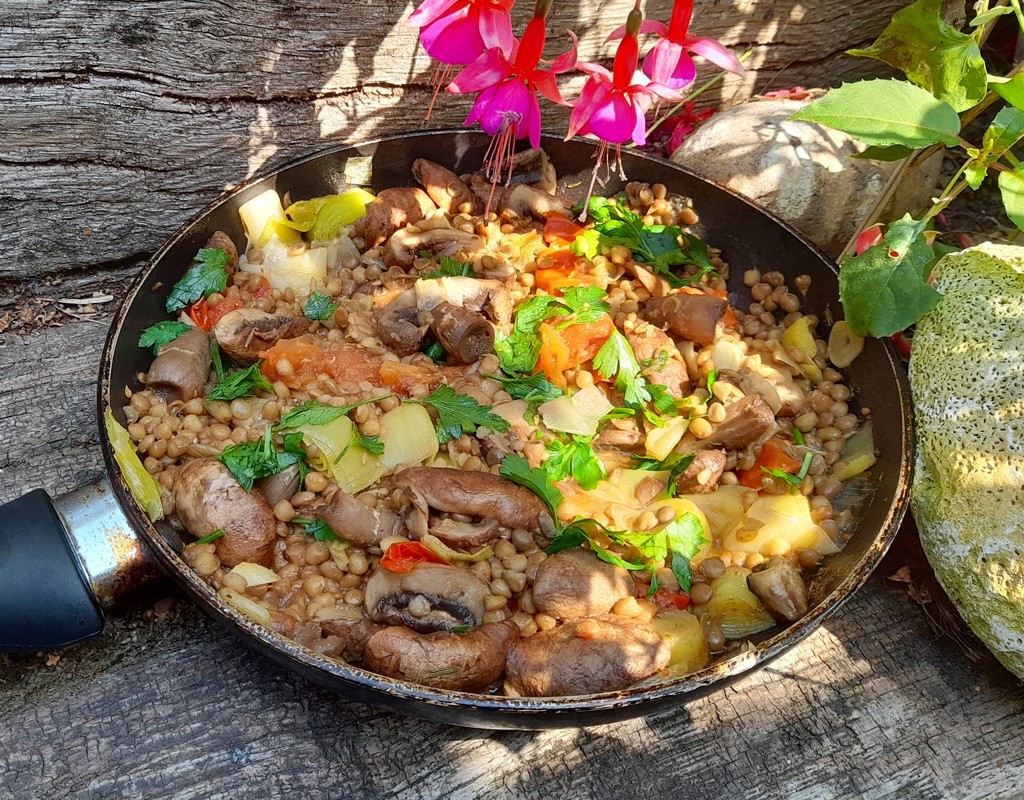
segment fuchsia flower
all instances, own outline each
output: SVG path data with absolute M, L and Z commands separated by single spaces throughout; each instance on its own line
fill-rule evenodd
M 428 55 L 444 64 L 459 65 L 469 64 L 488 48 L 498 48 L 506 52 L 511 48 L 513 39 L 510 12 L 516 0 L 426 0 L 408 19 L 408 25 L 420 28 L 420 41 Z
M 592 134 L 610 144 L 620 145 L 631 139 L 638 147 L 646 144 L 646 112 L 656 97 L 679 103 L 683 98 L 673 90 L 659 83 L 650 81 L 643 73 L 637 71 L 639 48 L 637 35 L 641 27 L 642 16 L 639 10 L 634 9 L 630 14 L 620 43 L 615 54 L 612 72 L 597 64 L 581 62 L 579 66 L 589 77 L 571 113 L 567 139 L 577 134 Z
M 471 125 L 478 121 L 487 134 L 496 137 L 488 157 L 488 168 L 493 180 L 497 180 L 507 156 L 511 154 L 516 139 L 528 137 L 533 148 L 540 146 L 541 115 L 537 91 L 556 104 L 567 105 L 558 89 L 555 75 L 573 69 L 576 63 L 576 36 L 569 31 L 573 46 L 555 60 L 550 68 L 545 70 L 538 67 L 546 40 L 546 17 L 553 0 L 537 0 L 534 15 L 519 42 L 513 36 L 511 47 L 506 50 L 496 46 L 488 49 L 461 72 L 446 89 L 453 93 L 479 93 L 465 124 Z
M 734 54 L 714 39 L 700 37 L 692 38 L 687 35 L 693 12 L 694 0 L 675 0 L 669 25 L 653 20 L 644 21 L 639 32 L 656 34 L 662 38 L 645 57 L 643 70 L 652 80 L 674 89 L 689 85 L 695 79 L 696 69 L 689 52 L 701 56 L 724 70 L 738 74 L 743 73 L 743 66 Z M 607 38 L 611 39 L 621 37 L 625 29 L 620 27 Z

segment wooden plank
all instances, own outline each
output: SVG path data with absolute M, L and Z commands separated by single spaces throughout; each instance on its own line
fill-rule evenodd
M 31 0 L 6 2 L 0 36 L 0 194 L 17 224 L 0 225 L 0 280 L 141 260 L 159 246 L 180 224 L 226 189 L 324 145 L 422 127 L 432 67 L 416 43 L 415 31 L 402 23 L 411 6 L 405 2 L 280 4 L 269 0 L 241 3 L 75 0 L 57 5 Z M 705 102 L 738 101 L 758 87 L 841 81 L 878 72 L 878 63 L 845 58 L 842 50 L 871 38 L 903 0 L 829 0 L 809 4 L 794 0 L 744 0 L 700 3 L 694 33 L 714 36 L 739 50 L 754 48 L 747 77 L 727 80 Z M 602 4 L 558 3 L 552 13 L 552 32 L 571 27 L 581 33 L 581 58 L 594 59 L 612 52 L 602 41 L 624 18 L 630 0 L 612 0 Z M 431 125 L 460 125 L 468 110 L 468 99 L 443 97 Z M 553 108 L 546 119 L 552 129 L 564 127 L 566 110 Z M 667 19 L 669 1 L 650 2 L 647 13 Z M 567 96 L 573 97 L 582 82 L 579 75 L 568 82 Z M 517 12 L 520 22 L 532 4 L 520 3 Z
M 0 657 L 0 795 L 21 798 L 211 798 L 305 796 L 395 798 L 557 797 L 572 800 L 610 795 L 772 799 L 1015 798 L 1024 784 L 1024 698 L 1019 683 L 987 656 L 975 664 L 933 633 L 901 587 L 883 579 L 900 564 L 885 564 L 868 586 L 798 648 L 727 690 L 654 717 L 614 725 L 534 733 L 471 731 L 438 726 L 347 701 L 265 662 L 183 600 L 159 623 L 141 608 L 109 623 L 103 639 L 66 652 L 53 668 L 37 657 Z M 100 467 L 93 411 L 94 379 L 104 327 L 81 322 L 24 337 L 0 336 L 0 405 L 1 502 L 34 485 L 61 492 L 93 476 Z

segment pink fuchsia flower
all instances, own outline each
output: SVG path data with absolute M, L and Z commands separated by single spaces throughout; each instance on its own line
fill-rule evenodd
M 644 61 L 644 73 L 654 81 L 675 89 L 689 85 L 695 79 L 696 69 L 689 52 L 701 56 L 724 70 L 738 74 L 743 73 L 743 66 L 736 56 L 714 39 L 689 36 L 689 27 L 693 12 L 694 0 L 675 0 L 669 25 L 653 20 L 644 21 L 639 32 L 657 34 L 661 39 L 648 53 Z M 623 35 L 624 27 L 610 34 L 609 40 Z
M 478 93 L 477 98 L 465 122 L 469 126 L 479 121 L 484 131 L 495 138 L 487 159 L 488 170 L 493 180 L 497 180 L 507 157 L 511 155 L 516 139 L 528 137 L 533 148 L 540 146 L 541 114 L 537 93 L 560 105 L 568 105 L 561 96 L 554 76 L 575 68 L 577 41 L 575 35 L 569 32 L 572 42 L 570 49 L 555 59 L 549 70 L 538 67 L 546 40 L 546 17 L 553 0 L 537 0 L 534 14 L 520 41 L 514 39 L 509 53 L 497 47 L 487 50 L 461 72 L 446 89 L 453 93 Z
M 646 113 L 655 98 L 678 102 L 684 99 L 673 90 L 649 79 L 636 69 L 639 57 L 638 34 L 642 18 L 639 10 L 634 9 L 629 15 L 622 39 L 616 51 L 612 72 L 597 64 L 583 62 L 579 66 L 589 77 L 572 111 L 567 137 L 590 134 L 617 146 L 631 140 L 638 146 L 646 145 Z
M 420 42 L 430 57 L 445 64 L 456 65 L 469 64 L 487 49 L 498 48 L 507 53 L 512 48 L 513 39 L 510 12 L 515 0 L 425 0 L 407 21 L 409 25 L 420 28 Z

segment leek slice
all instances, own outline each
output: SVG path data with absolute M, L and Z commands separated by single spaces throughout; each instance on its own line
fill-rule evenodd
M 311 241 L 327 241 L 336 237 L 342 227 L 351 224 L 366 214 L 366 205 L 374 199 L 374 195 L 364 189 L 353 188 L 339 194 L 323 198 L 324 202 L 316 214 L 315 221 L 308 235 Z
M 745 638 L 769 629 L 776 625 L 774 618 L 763 609 L 758 599 L 748 588 L 747 580 L 750 570 L 735 566 L 729 566 L 723 575 L 710 583 L 714 593 L 702 616 L 702 620 L 708 619 L 719 623 L 727 639 Z
M 435 426 L 428 412 L 422 405 L 410 404 L 403 404 L 380 416 L 381 427 L 380 440 L 384 446 L 381 462 L 386 471 L 401 466 L 413 466 L 421 464 L 435 457 L 439 451 L 439 441 Z
M 845 481 L 860 474 L 869 469 L 877 462 L 874 448 L 872 422 L 868 422 L 849 438 L 842 452 L 840 460 L 845 462 L 845 466 L 835 471 L 832 476 L 839 481 Z
M 114 453 L 114 457 L 133 496 L 149 517 L 154 522 L 165 517 L 160 494 L 160 485 L 145 468 L 137 453 L 128 431 L 115 420 L 111 410 L 108 406 L 104 415 L 105 428 Z
M 319 470 L 328 472 L 344 492 L 354 494 L 368 487 L 388 471 L 379 458 L 356 444 L 355 424 L 346 416 L 342 416 L 322 425 L 305 425 L 296 429 L 302 433 L 305 442 L 316 446 L 319 452 L 316 465 Z

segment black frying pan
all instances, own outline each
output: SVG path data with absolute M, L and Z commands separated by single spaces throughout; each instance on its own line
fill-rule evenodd
M 809 585 L 811 609 L 802 620 L 756 639 L 754 648 L 679 679 L 647 683 L 622 692 L 564 698 L 514 698 L 446 692 L 394 680 L 319 655 L 256 624 L 223 603 L 212 588 L 179 557 L 183 543 L 168 523 L 151 524 L 129 493 L 102 432 L 108 476 L 98 484 L 52 502 L 40 489 L 0 508 L 0 650 L 32 652 L 60 647 L 101 633 L 103 608 L 124 597 L 145 577 L 147 567 L 155 563 L 240 640 L 280 664 L 346 696 L 437 721 L 486 728 L 542 728 L 599 724 L 651 713 L 718 690 L 797 645 L 863 585 L 891 542 L 906 510 L 912 461 L 912 416 L 905 374 L 889 344 L 869 339 L 861 356 L 845 371 L 858 403 L 872 409 L 878 462 L 873 471 L 873 493 L 858 504 L 859 527 L 843 551 L 828 558 Z M 123 425 L 124 387 L 138 388 L 137 373 L 147 370 L 152 356 L 136 345 L 142 329 L 166 317 L 163 306 L 166 293 L 213 231 L 224 230 L 238 243 L 245 242 L 237 210 L 245 201 L 271 187 L 297 200 L 336 192 L 343 184 L 361 184 L 375 189 L 412 184 L 411 162 L 423 156 L 463 174 L 479 168 L 489 139 L 475 132 L 416 132 L 334 149 L 293 163 L 216 201 L 177 232 L 142 271 L 116 316 L 105 346 L 99 379 L 98 416 L 110 406 Z M 628 152 L 622 160 L 629 180 L 666 184 L 670 192 L 691 197 L 701 218 L 699 235 L 720 249 L 731 267 L 730 300 L 742 308 L 749 301 L 741 279 L 744 269 L 781 270 L 789 280 L 803 273 L 813 277 L 805 307 L 821 319 L 841 317 L 835 266 L 800 235 L 752 202 L 662 159 Z M 557 170 L 563 191 L 578 196 L 588 180 L 595 150 L 591 142 L 546 137 L 543 144 Z M 601 191 L 608 195 L 624 188 L 616 178 Z

